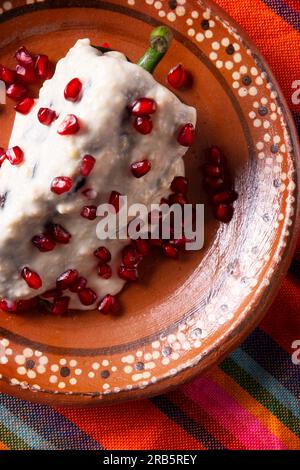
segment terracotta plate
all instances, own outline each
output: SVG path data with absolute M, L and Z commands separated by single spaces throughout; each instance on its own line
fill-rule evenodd
M 261 318 L 287 268 L 294 242 L 298 209 L 298 196 L 296 158 L 297 146 L 294 128 L 281 93 L 267 66 L 244 32 L 210 1 L 97 0 L 23 1 L 3 2 L 0 18 L 0 63 L 13 65 L 12 53 L 22 44 L 34 51 L 47 53 L 54 61 L 62 57 L 78 38 L 91 37 L 93 44 L 107 42 L 136 60 L 147 46 L 149 32 L 153 26 L 164 23 L 173 29 L 175 40 L 172 48 L 156 72 L 156 78 L 164 84 L 168 68 L 182 61 L 193 73 L 194 84 L 191 90 L 179 94 L 182 100 L 198 108 L 198 137 L 196 146 L 187 154 L 185 161 L 192 188 L 191 197 L 198 201 L 206 201 L 201 189 L 200 167 L 204 148 L 211 144 L 220 145 L 228 157 L 240 196 L 232 222 L 227 226 L 214 222 L 207 205 L 205 247 L 201 252 L 188 254 L 179 262 L 152 257 L 143 270 L 143 282 L 125 289 L 121 296 L 125 311 L 118 317 L 105 317 L 96 312 L 78 313 L 66 318 L 56 318 L 36 312 L 24 315 L 0 314 L 0 390 L 29 399 L 57 404 L 82 405 L 105 403 L 159 393 L 203 371 L 224 356 L 244 338 Z M 0 113 L 1 144 L 6 146 L 13 121 L 13 107 L 9 104 Z

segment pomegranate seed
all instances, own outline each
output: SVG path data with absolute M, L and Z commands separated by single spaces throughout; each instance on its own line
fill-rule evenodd
M 55 111 L 50 109 L 51 108 L 40 108 L 37 115 L 40 123 L 47 126 L 50 126 L 57 116 Z
M 1 146 L 0 149 L 0 169 L 3 163 L 7 158 L 7 156 L 5 151 Z
M 63 291 L 60 289 L 54 289 L 56 288 L 49 290 L 40 295 L 42 296 L 40 297 L 47 298 L 55 298 L 63 296 Z
M 31 240 L 34 246 L 39 249 L 39 251 L 43 252 L 47 252 L 52 251 L 55 247 L 56 246 L 55 242 L 46 235 L 45 234 L 41 234 L 33 237 L 32 240 Z
M 10 149 L 7 150 L 6 154 L 7 158 L 12 165 L 18 165 L 21 163 L 22 163 L 24 156 L 23 152 L 20 148 L 19 146 L 15 146 Z
M 222 169 L 219 167 L 221 166 L 211 165 L 208 164 L 204 166 L 204 170 L 206 175 L 213 178 L 218 178 L 222 176 Z
M 78 271 L 75 269 L 69 269 L 61 274 L 57 279 L 56 281 L 56 285 L 58 289 L 66 289 L 73 285 L 77 280 L 78 278 Z
M 81 95 L 82 87 L 82 83 L 78 78 L 74 78 L 69 82 L 65 88 L 64 92 L 64 96 L 66 100 L 74 102 L 78 101 Z
M 13 84 L 9 86 L 6 91 L 6 95 L 10 98 L 16 101 L 18 101 L 25 97 L 28 91 L 26 87 L 22 85 L 14 84 Z
M 79 214 L 83 217 L 89 220 L 95 220 L 97 216 L 97 207 L 93 205 L 89 205 L 91 206 L 84 206 Z
M 224 158 L 221 151 L 219 147 L 215 146 L 213 146 L 206 150 L 207 158 L 207 160 L 210 164 L 220 166 L 224 159 Z
M 178 64 L 170 70 L 167 76 L 167 80 L 168 82 L 173 88 L 178 89 L 186 87 L 190 84 L 191 80 L 190 74 L 189 73 L 182 64 Z
M 42 54 L 37 57 L 35 65 L 36 72 L 39 77 L 44 80 L 51 79 L 54 74 L 54 65 L 49 59 L 47 55 Z
M 70 301 L 70 297 L 66 296 L 65 296 L 54 299 L 54 300 L 51 310 L 51 313 L 54 315 L 60 315 L 64 314 L 68 312 L 69 303 Z
M 121 266 L 119 269 L 118 274 L 120 278 L 126 281 L 133 282 L 137 281 L 138 279 L 138 273 L 137 269 L 131 269 L 124 266 Z
M 26 282 L 29 287 L 33 289 L 37 289 L 41 288 L 42 284 L 42 281 L 39 275 L 34 271 L 33 271 L 28 267 L 24 267 L 21 273 L 23 278 Z
M 134 241 L 134 243 L 136 247 L 139 252 L 140 253 L 144 256 L 148 254 L 150 250 L 149 242 L 147 240 L 143 239 L 138 239 Z
M 65 118 L 61 123 L 58 128 L 57 132 L 61 135 L 72 135 L 76 133 L 80 130 L 80 127 L 79 122 L 76 116 L 72 114 L 68 114 Z
M 188 203 L 186 196 L 180 193 L 175 193 L 177 194 L 171 194 L 169 197 L 169 203 L 170 205 L 175 204 L 179 204 L 182 206 Z
M 48 228 L 50 232 L 52 237 L 54 238 L 55 242 L 62 244 L 67 244 L 69 243 L 72 236 L 66 229 L 59 224 L 49 224 L 47 228 Z
M 78 293 L 79 291 L 80 290 L 86 287 L 87 283 L 87 279 L 81 276 L 75 281 L 69 289 L 70 291 L 74 293 Z
M 90 155 L 85 155 L 82 159 L 81 163 L 80 172 L 83 177 L 88 177 L 93 169 L 96 161 L 94 157 Z
M 37 82 L 37 79 L 34 68 L 31 66 L 27 66 L 25 67 L 21 65 L 17 65 L 16 68 L 16 76 L 19 81 L 23 83 L 29 84 L 33 84 Z
M 0 65 L 0 80 L 4 82 L 6 86 L 12 85 L 15 81 L 16 80 L 16 76 L 15 71 L 8 68 L 4 66 Z
M 238 198 L 238 194 L 233 190 L 225 190 L 225 191 L 215 194 L 212 198 L 212 203 L 216 205 L 221 204 L 230 204 L 237 200 Z
M 17 311 L 17 303 L 16 301 L 12 301 L 7 299 L 1 299 L 0 302 L 0 309 L 8 313 L 12 313 Z
M 178 259 L 179 255 L 179 252 L 177 248 L 173 245 L 169 243 L 165 243 L 162 248 L 164 253 L 166 257 L 173 259 Z
M 99 302 L 98 307 L 97 307 L 100 312 L 104 314 L 112 313 L 116 313 L 119 309 L 119 303 L 115 296 L 108 294 Z
M 64 193 L 69 191 L 72 187 L 73 183 L 71 178 L 63 176 L 61 176 L 53 179 L 51 186 L 51 191 L 56 194 L 60 195 Z
M 98 270 L 97 270 L 99 277 L 106 279 L 107 279 L 111 278 L 112 274 L 112 270 L 111 267 L 107 264 L 100 264 L 102 265 L 98 266 Z
M 103 247 L 105 246 L 97 248 L 94 252 L 94 256 L 96 256 L 103 264 L 111 261 L 111 254 L 109 250 L 105 247 Z
M 151 114 L 155 113 L 157 108 L 156 103 L 153 99 L 144 97 L 136 100 L 130 106 L 130 111 L 133 116 L 147 116 Z
M 79 290 L 78 295 L 80 301 L 83 305 L 88 306 L 89 306 L 95 303 L 97 299 L 97 295 L 96 294 L 92 289 L 88 288 L 84 288 L 84 289 Z
M 163 243 L 161 239 L 149 239 L 149 242 L 151 246 L 160 247 L 161 247 Z
M 96 198 L 98 194 L 96 190 L 95 192 L 95 190 L 91 188 L 88 188 L 82 191 L 82 195 L 84 195 L 87 199 L 92 200 L 96 199 Z
M 33 297 L 35 298 L 19 300 L 17 303 L 17 310 L 20 311 L 27 311 L 32 309 L 36 307 L 38 302 L 38 297 Z
M 232 205 L 230 204 L 220 204 L 214 207 L 214 215 L 217 220 L 221 222 L 228 223 L 230 222 L 233 216 L 234 210 Z
M 113 205 L 115 209 L 116 212 L 118 213 L 120 209 L 120 198 L 121 194 L 120 193 L 116 191 L 112 191 L 109 198 L 109 204 Z
M 135 130 L 141 134 L 146 135 L 150 133 L 151 133 L 153 126 L 152 120 L 150 116 L 139 116 L 138 118 L 137 116 L 134 122 L 134 126 Z
M 131 165 L 131 170 L 133 174 L 136 178 L 139 178 L 145 175 L 150 171 L 151 167 L 151 163 L 146 159 L 145 160 L 139 161 L 132 164 Z
M 105 42 L 103 43 L 102 43 L 100 47 L 107 48 L 105 49 L 110 49 L 111 47 L 109 43 Z
M 188 179 L 182 176 L 178 176 L 174 178 L 171 184 L 171 190 L 176 193 L 181 193 L 185 195 L 186 195 L 188 187 Z
M 186 147 L 190 147 L 193 143 L 195 138 L 195 129 L 193 125 L 194 124 L 188 123 L 181 126 L 178 131 L 177 138 L 177 142 L 181 145 Z
M 34 59 L 33 57 L 26 48 L 27 47 L 22 46 L 16 51 L 15 56 L 15 57 L 18 63 L 24 66 L 27 66 L 34 65 Z
M 20 113 L 24 115 L 27 115 L 31 110 L 34 105 L 34 99 L 30 98 L 26 98 L 20 102 L 16 105 L 14 107 L 15 110 Z
M 125 247 L 122 251 L 122 262 L 126 268 L 134 268 L 142 261 L 143 257 L 135 248 L 129 245 Z
M 224 180 L 221 178 L 216 178 L 206 177 L 204 180 L 204 186 L 206 191 L 210 193 L 215 193 L 223 190 L 224 188 Z
M 160 204 L 161 205 L 165 204 L 169 205 L 169 203 L 168 199 L 163 197 L 162 199 L 161 197 Z

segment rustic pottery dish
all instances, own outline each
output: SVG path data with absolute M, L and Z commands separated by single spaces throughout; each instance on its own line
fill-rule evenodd
M 102 316 L 96 311 L 75 313 L 66 317 L 55 317 L 36 311 L 20 315 L 0 314 L 0 390 L 27 399 L 54 404 L 89 405 L 143 397 L 160 393 L 202 372 L 218 361 L 240 342 L 260 320 L 288 266 L 294 243 L 298 216 L 297 155 L 298 151 L 295 130 L 280 90 L 261 56 L 241 29 L 210 1 L 96 0 L 36 1 L 15 0 L 3 3 L 0 12 L 0 62 L 13 66 L 13 53 L 22 43 L 32 51 L 41 50 L 55 60 L 63 56 L 78 38 L 89 37 L 94 45 L 106 42 L 135 60 L 141 56 L 148 42 L 149 33 L 155 25 L 167 24 L 174 32 L 174 43 L 154 75 L 163 84 L 170 68 L 181 61 L 193 73 L 193 88 L 177 93 L 181 100 L 196 107 L 198 115 L 198 141 L 185 157 L 187 174 L 191 182 L 191 197 L 196 203 L 207 199 L 201 188 L 200 166 L 204 149 L 212 144 L 219 145 L 228 157 L 239 195 L 233 220 L 227 226 L 214 221 L 208 205 L 206 216 L 204 249 L 199 252 L 186 254 L 180 262 L 154 257 L 145 265 L 141 283 L 126 288 L 121 295 L 123 311 L 121 316 Z M 7 145 L 13 121 L 13 106 L 0 108 L 1 145 Z

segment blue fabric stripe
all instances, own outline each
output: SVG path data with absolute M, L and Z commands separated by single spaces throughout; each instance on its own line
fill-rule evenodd
M 254 360 L 269 373 L 275 377 L 280 383 L 297 397 L 300 397 L 300 366 L 294 365 L 291 359 L 291 355 L 286 352 L 268 335 L 260 329 L 256 329 L 244 342 L 241 346 L 241 349 L 247 353 Z
M 285 0 L 262 0 L 265 4 L 277 14 L 280 16 L 297 31 L 300 32 L 300 18 L 299 14 L 288 5 L 283 1 Z
M 298 418 L 300 418 L 300 410 L 299 401 L 295 400 L 295 396 L 281 384 L 279 383 L 277 379 L 270 374 L 245 352 L 239 348 L 230 355 L 231 359 L 240 367 L 252 377 L 263 387 L 271 394 L 283 405 L 287 408 Z
M 39 435 L 41 439 L 47 440 L 52 449 L 65 450 L 75 450 L 79 449 L 90 450 L 101 450 L 102 446 L 82 431 L 74 424 L 52 408 L 48 406 L 31 403 L 8 396 L 0 393 L 0 404 L 8 410 L 15 418 L 15 426 L 21 429 L 26 425 L 26 428 Z

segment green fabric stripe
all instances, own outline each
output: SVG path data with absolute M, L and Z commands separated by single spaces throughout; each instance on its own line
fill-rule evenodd
M 295 417 L 287 408 L 276 399 L 266 390 L 231 359 L 227 358 L 219 367 L 228 375 L 232 378 L 256 400 L 266 408 L 297 436 L 300 437 L 300 420 Z
M 28 446 L 28 444 L 9 430 L 0 422 L 0 440 L 9 448 L 7 449 L 18 450 L 32 450 L 32 448 Z

